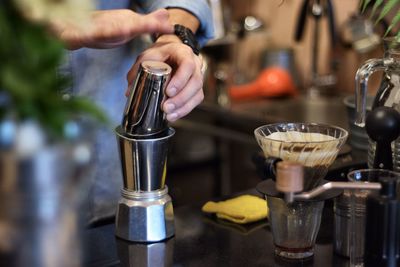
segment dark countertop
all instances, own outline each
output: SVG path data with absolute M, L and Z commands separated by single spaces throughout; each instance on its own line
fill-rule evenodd
M 130 243 L 116 238 L 114 234 L 114 225 L 112 221 L 89 229 L 85 231 L 86 249 L 86 257 L 84 266 L 94 267 L 105 266 L 203 266 L 211 267 L 216 266 L 322 266 L 326 267 L 333 266 L 344 266 L 348 264 L 347 260 L 334 254 L 332 245 L 333 233 L 333 219 L 332 202 L 328 201 L 325 205 L 321 226 L 317 239 L 314 257 L 309 261 L 286 262 L 274 256 L 272 238 L 267 220 L 247 225 L 239 225 L 220 220 L 202 213 L 200 206 L 185 206 L 175 209 L 175 236 L 164 242 L 149 244 Z

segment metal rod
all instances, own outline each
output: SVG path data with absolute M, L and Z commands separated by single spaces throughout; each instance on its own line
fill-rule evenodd
M 380 183 L 372 182 L 329 182 L 319 186 L 308 192 L 304 192 L 299 194 L 295 194 L 293 197 L 294 200 L 305 200 L 314 198 L 327 191 L 335 189 L 350 189 L 371 190 L 379 190 L 381 189 L 381 185 Z

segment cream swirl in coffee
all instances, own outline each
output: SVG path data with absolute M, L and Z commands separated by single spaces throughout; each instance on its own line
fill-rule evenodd
M 317 133 L 311 133 L 295 131 L 289 131 L 285 132 L 275 132 L 265 136 L 260 140 L 262 149 L 266 157 L 277 157 L 283 160 L 298 162 L 308 167 L 312 167 L 316 165 L 325 165 L 329 166 L 335 159 L 339 150 L 339 141 L 334 137 L 325 134 Z

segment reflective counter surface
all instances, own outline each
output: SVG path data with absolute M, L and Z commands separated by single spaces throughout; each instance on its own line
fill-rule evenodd
M 321 227 L 317 239 L 314 258 L 306 261 L 287 262 L 274 256 L 272 238 L 267 219 L 247 225 L 239 225 L 220 220 L 201 212 L 201 206 L 183 206 L 175 209 L 175 221 L 176 233 L 174 237 L 164 242 L 149 244 L 131 243 L 118 239 L 114 235 L 114 226 L 113 222 L 95 226 L 87 230 L 85 234 L 86 248 L 85 266 L 95 267 L 102 266 L 205 266 L 209 267 L 216 266 L 327 266 L 347 266 L 348 262 L 345 258 L 333 254 L 332 238 L 333 232 L 333 218 L 332 203 L 326 202 Z

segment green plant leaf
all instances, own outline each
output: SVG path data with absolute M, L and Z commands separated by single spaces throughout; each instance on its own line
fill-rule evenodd
M 394 26 L 398 24 L 400 20 L 400 12 L 398 12 L 391 22 L 389 26 L 384 35 L 385 36 L 387 36 L 390 32 Z M 399 35 L 400 31 L 399 33 L 396 35 Z
M 376 25 L 379 21 L 380 21 L 387 15 L 398 2 L 400 0 L 389 0 L 384 6 L 378 18 L 375 22 Z
M 360 7 L 362 11 L 360 12 L 364 13 L 368 5 L 371 1 L 372 0 L 363 0 L 365 1 L 360 1 Z
M 380 21 L 392 11 L 396 8 L 396 4 L 400 4 L 400 0 L 387 0 L 386 2 L 383 0 L 376 0 L 372 8 L 371 14 L 370 15 L 370 19 L 373 19 L 379 7 L 380 8 L 383 4 L 383 7 L 377 19 L 375 19 L 375 26 Z M 399 25 L 400 21 L 400 12 L 398 7 L 396 13 L 394 16 L 388 27 L 388 28 L 384 34 L 384 36 L 386 36 L 392 31 L 394 27 Z M 364 13 L 367 7 L 372 1 L 373 0 L 361 0 L 360 3 L 360 7 L 362 7 L 362 11 L 360 12 Z M 394 34 L 397 40 L 400 41 L 400 32 L 397 32 Z
M 379 7 L 383 4 L 383 0 L 376 0 L 374 4 L 370 15 L 370 19 L 372 19 L 376 12 Z

